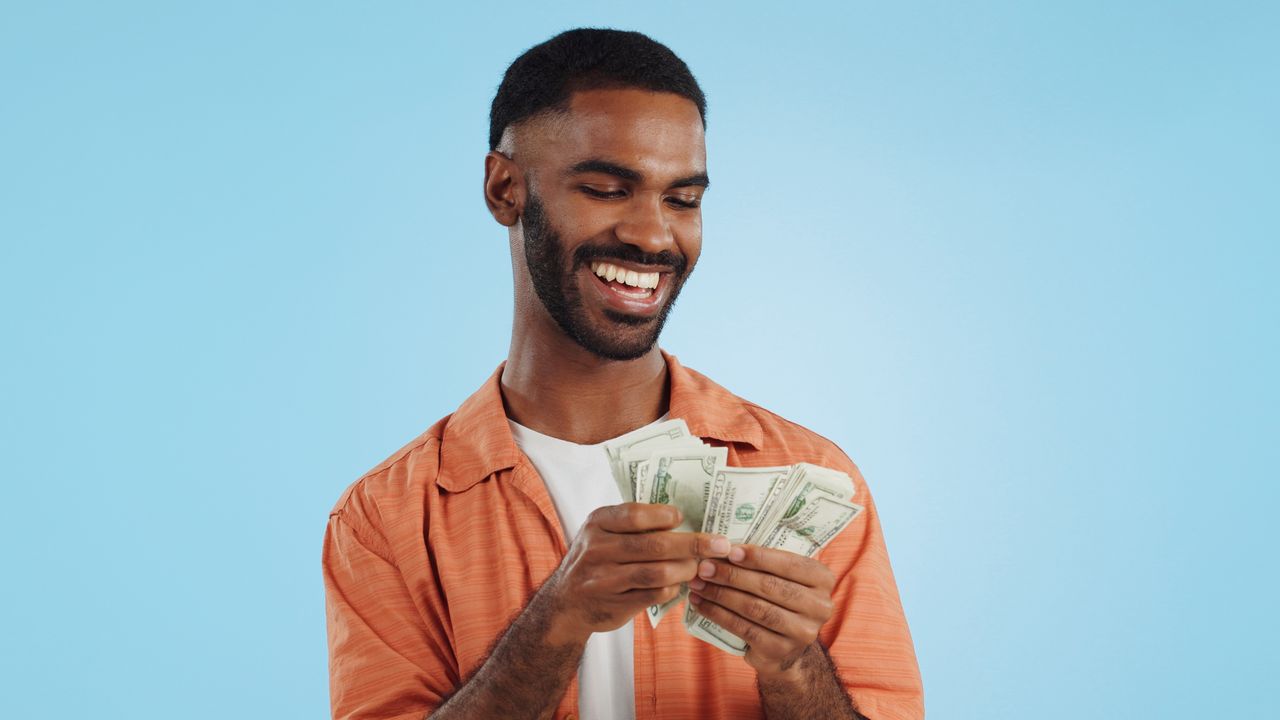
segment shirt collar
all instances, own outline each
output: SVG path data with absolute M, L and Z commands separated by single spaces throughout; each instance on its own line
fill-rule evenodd
M 515 467 L 521 458 L 508 424 L 499 386 L 504 364 L 499 365 L 489 379 L 453 413 L 446 425 L 442 439 L 439 484 L 446 491 L 461 492 L 497 472 Z M 667 366 L 670 381 L 669 418 L 683 418 L 694 436 L 725 442 L 746 443 L 758 449 L 763 441 L 763 429 L 747 403 L 696 371 L 683 367 L 673 355 L 660 350 Z

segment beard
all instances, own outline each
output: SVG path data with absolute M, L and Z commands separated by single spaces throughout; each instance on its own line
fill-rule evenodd
M 525 258 L 536 294 L 551 317 L 566 335 L 587 351 L 602 359 L 619 361 L 634 360 L 648 353 L 655 345 L 667 318 L 685 281 L 688 268 L 684 257 L 673 252 L 645 253 L 633 246 L 621 243 L 614 245 L 584 245 L 577 248 L 569 259 L 559 234 L 553 230 L 539 198 L 531 192 L 522 218 Z M 576 280 L 579 270 L 596 260 L 612 260 L 670 268 L 670 298 L 653 317 L 639 317 L 604 309 L 604 321 L 593 320 L 584 307 Z

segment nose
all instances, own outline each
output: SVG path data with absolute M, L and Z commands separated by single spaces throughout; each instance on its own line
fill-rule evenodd
M 615 235 L 620 241 L 633 246 L 646 253 L 657 253 L 674 248 L 675 244 L 671 228 L 664 213 L 660 193 L 638 193 L 628 205 L 626 212 L 615 227 Z

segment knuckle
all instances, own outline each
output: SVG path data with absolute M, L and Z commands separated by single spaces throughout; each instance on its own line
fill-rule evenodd
M 766 594 L 771 595 L 780 595 L 782 583 L 777 576 L 766 574 L 761 578 L 760 583 L 761 590 Z
M 656 557 L 663 555 L 664 549 L 664 544 L 656 537 L 649 535 L 643 536 L 643 551 L 645 555 Z
M 716 577 L 721 578 L 725 584 L 735 584 L 739 575 L 738 569 L 733 565 L 726 563 L 715 562 L 716 570 Z
M 598 527 L 602 523 L 616 516 L 616 506 L 606 506 L 595 509 L 589 514 L 587 520 L 587 524 L 594 527 Z
M 834 574 L 825 564 L 817 563 L 819 570 L 819 586 L 829 590 L 835 586 L 835 578 Z
M 784 619 L 783 615 L 781 610 L 775 606 L 770 605 L 765 611 L 764 616 L 761 621 L 766 625 L 773 628 L 781 627 Z
M 789 601 L 794 599 L 799 592 L 800 588 L 796 583 L 782 579 L 774 575 L 765 575 L 761 581 L 762 589 L 766 594 L 776 597 L 783 601 Z
M 644 534 L 634 534 L 625 536 L 622 542 L 622 547 L 625 552 L 631 555 L 638 556 L 652 556 L 660 554 L 661 550 L 661 543 L 654 537 Z
M 752 616 L 761 624 L 767 627 L 777 627 L 781 619 L 781 615 L 779 609 L 773 605 L 763 601 L 755 601 Z
M 834 602 L 829 598 L 824 597 L 819 600 L 818 607 L 819 615 L 824 622 L 832 617 L 834 610 Z
M 810 559 L 801 555 L 792 553 L 786 553 L 786 565 L 791 574 L 800 574 L 809 569 Z
M 650 587 L 657 584 L 658 574 L 654 569 L 647 567 L 641 567 L 636 569 L 632 572 L 631 579 L 632 583 L 638 587 Z

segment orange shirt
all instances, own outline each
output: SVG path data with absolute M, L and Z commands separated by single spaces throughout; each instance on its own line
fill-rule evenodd
M 482 663 L 489 648 L 564 557 L 566 546 L 553 503 L 541 478 L 513 441 L 500 398 L 500 368 L 459 408 L 347 488 L 331 511 L 323 544 L 332 714 L 338 720 L 421 720 Z M 730 466 L 772 466 L 805 461 L 842 470 L 855 479 L 855 501 L 867 510 L 817 555 L 836 575 L 835 614 L 819 633 L 859 711 L 873 720 L 923 717 L 923 692 L 916 659 L 872 499 L 857 466 L 832 442 L 737 397 L 665 353 L 670 377 L 669 417 L 684 419 L 693 434 L 727 449 Z M 741 659 L 688 635 L 675 612 L 654 629 L 646 622 L 634 622 L 635 705 L 637 720 L 740 720 L 763 717 L 753 670 Z M 578 717 L 576 677 L 557 707 L 556 720 Z

